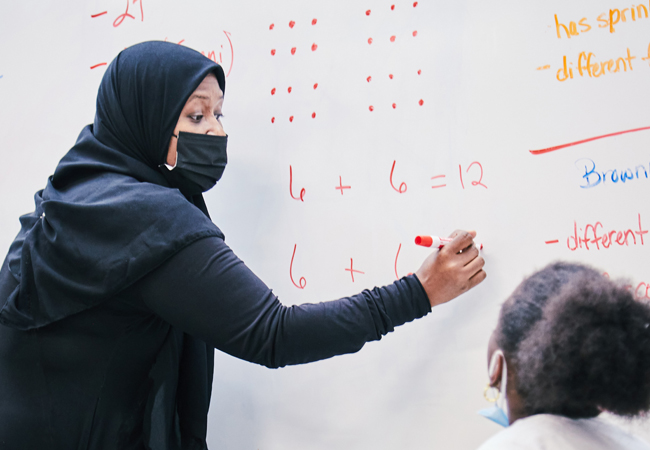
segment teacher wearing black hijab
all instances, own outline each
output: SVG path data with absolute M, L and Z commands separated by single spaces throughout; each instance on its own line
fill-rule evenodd
M 193 50 L 165 42 L 146 42 L 123 50 L 109 66 L 98 91 L 95 122 L 83 129 L 75 145 L 64 156 L 43 190 L 35 194 L 35 211 L 20 218 L 21 229 L 10 249 L 0 272 L 0 447 L 11 449 L 206 449 L 207 415 L 211 390 L 214 348 L 249 361 L 273 367 L 309 362 L 359 350 L 367 341 L 376 340 L 399 325 L 427 314 L 431 307 L 450 300 L 484 280 L 483 261 L 473 243 L 474 233 L 455 231 L 453 242 L 429 256 L 417 273 L 403 278 L 390 285 L 331 302 L 285 307 L 224 243 L 224 235 L 210 219 L 201 193 L 215 185 L 225 168 L 227 137 L 219 121 L 226 81 L 221 67 Z

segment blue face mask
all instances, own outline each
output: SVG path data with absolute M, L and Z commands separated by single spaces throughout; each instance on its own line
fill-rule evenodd
M 500 388 L 500 392 L 494 404 L 490 407 L 479 410 L 477 413 L 496 423 L 504 427 L 509 427 L 509 419 L 508 415 L 509 411 L 508 407 L 506 394 L 507 380 L 507 366 L 502 350 L 497 350 L 493 355 L 489 370 L 489 374 L 492 374 L 496 367 L 496 361 L 500 358 L 502 358 L 503 362 L 502 376 Z

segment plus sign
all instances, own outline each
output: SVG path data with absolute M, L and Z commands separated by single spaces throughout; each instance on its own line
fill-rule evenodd
M 340 189 L 342 196 L 344 192 L 342 191 L 345 189 L 351 189 L 351 186 L 343 186 L 342 184 L 342 180 L 341 176 L 339 176 L 340 182 L 338 187 L 335 187 L 335 189 Z
M 352 282 L 354 282 L 354 273 L 366 274 L 364 272 L 356 270 L 353 267 L 353 260 L 351 257 L 351 264 L 349 269 L 346 268 L 345 271 L 350 271 L 351 274 Z

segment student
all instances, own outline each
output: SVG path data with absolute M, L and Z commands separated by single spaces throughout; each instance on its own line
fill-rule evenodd
M 390 285 L 331 302 L 287 307 L 229 249 L 220 230 L 211 221 L 201 194 L 217 183 L 226 165 L 226 135 L 220 121 L 226 79 L 220 66 L 193 50 L 172 43 L 148 42 L 123 50 L 109 66 L 99 88 L 95 123 L 83 129 L 74 147 L 64 156 L 44 189 L 35 195 L 35 211 L 20 218 L 22 229 L 11 247 L 0 273 L 0 447 L 11 449 L 154 449 L 204 449 L 215 348 L 246 360 L 272 367 L 309 362 L 359 350 L 368 341 L 377 340 L 397 326 L 427 314 L 431 307 L 448 301 L 484 280 L 483 261 L 473 243 L 473 233 L 456 232 L 452 243 L 429 256 L 417 272 Z
M 604 411 L 627 417 L 635 417 L 650 410 L 650 306 L 634 299 L 631 292 L 586 266 L 559 262 L 548 266 L 524 280 L 502 306 L 498 324 L 490 339 L 488 351 L 489 386 L 500 390 L 497 406 L 481 412 L 507 428 L 485 442 L 478 450 L 536 450 L 549 449 L 611 450 L 615 449 L 650 450 L 647 443 L 598 417 Z

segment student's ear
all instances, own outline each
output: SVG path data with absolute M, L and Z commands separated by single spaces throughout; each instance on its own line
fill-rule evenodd
M 499 389 L 501 383 L 504 364 L 504 354 L 499 350 L 493 353 L 488 371 L 489 378 L 489 382 L 490 386 Z

